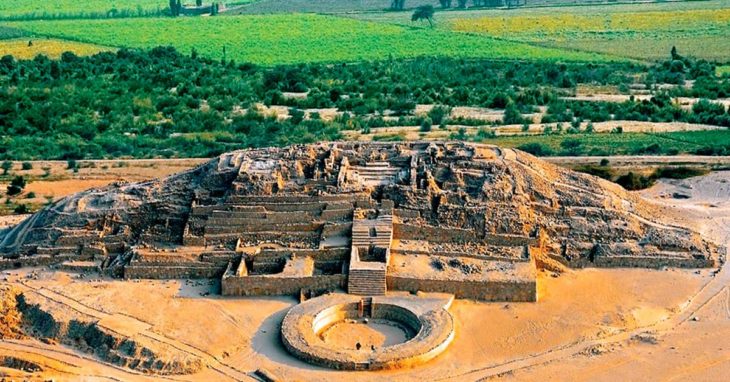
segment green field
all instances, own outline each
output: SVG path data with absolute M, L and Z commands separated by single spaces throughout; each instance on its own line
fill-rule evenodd
M 542 47 L 453 32 L 375 23 L 331 16 L 295 14 L 289 15 L 242 16 L 192 18 L 134 18 L 107 20 L 65 20 L 16 22 L 9 25 L 40 35 L 73 40 L 107 46 L 149 48 L 161 45 L 172 45 L 182 52 L 189 52 L 194 48 L 201 54 L 217 59 L 222 57 L 225 48 L 226 58 L 266 65 L 309 62 L 343 62 L 389 58 L 406 58 L 422 56 L 439 56 L 500 59 L 527 59 L 573 61 L 605 61 L 619 59 L 597 54 Z
M 663 60 L 672 46 L 676 46 L 683 54 L 722 62 L 730 61 L 730 0 L 716 0 L 703 2 L 661 3 L 653 4 L 581 7 L 533 8 L 510 10 L 451 11 L 435 13 L 436 26 L 441 29 L 480 34 L 511 40 L 527 42 L 548 46 L 599 52 L 638 59 Z M 409 15 L 404 13 L 372 13 L 352 16 L 374 21 L 410 25 Z
M 84 15 L 105 14 L 113 10 L 117 10 L 117 12 L 126 11 L 136 13 L 147 11 L 161 11 L 169 7 L 169 0 L 85 0 L 81 1 L 75 0 L 49 0 L 45 1 L 31 0 L 2 0 L 0 3 L 0 19 L 35 18 L 51 18 L 65 16 L 65 17 Z
M 3 26 L 0 25 L 0 40 L 11 39 L 13 39 L 26 36 L 27 32 L 24 31 L 16 28 L 12 28 Z
M 388 9 L 392 0 L 261 0 L 233 12 L 243 14 L 260 14 L 283 13 L 332 13 L 365 12 L 382 11 Z M 437 6 L 438 0 L 407 0 L 406 7 L 411 8 L 426 4 Z
M 701 150 L 709 148 L 721 149 L 730 147 L 730 133 L 726 130 L 720 131 L 681 132 L 669 133 L 635 133 L 613 134 L 571 134 L 497 137 L 485 140 L 482 142 L 507 147 L 518 147 L 525 144 L 536 143 L 544 145 L 550 149 L 554 155 L 591 155 L 595 156 L 657 154 L 680 154 L 695 153 Z M 566 153 L 560 144 L 567 140 L 576 140 L 580 142 L 580 148 L 578 153 Z

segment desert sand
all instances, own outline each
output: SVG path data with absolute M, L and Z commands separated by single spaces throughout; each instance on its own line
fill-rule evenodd
M 155 336 L 177 348 L 203 358 L 212 366 L 194 375 L 151 376 L 97 361 L 94 357 L 65 346 L 28 339 L 0 341 L 0 359 L 16 358 L 32 362 L 42 370 L 33 372 L 0 366 L 0 374 L 15 378 L 52 378 L 56 380 L 147 380 L 160 379 L 192 381 L 213 380 L 255 380 L 254 371 L 263 368 L 283 380 L 328 380 L 344 378 L 355 381 L 398 380 L 641 380 L 721 380 L 730 375 L 730 350 L 726 344 L 730 334 L 729 299 L 730 271 L 726 268 L 699 270 L 590 269 L 574 270 L 560 275 L 545 271 L 539 273 L 539 303 L 488 303 L 456 299 L 451 309 L 457 323 L 456 338 L 445 354 L 425 365 L 410 369 L 373 372 L 342 372 L 311 366 L 289 355 L 280 343 L 278 325 L 295 300 L 287 297 L 228 298 L 215 295 L 218 284 L 198 281 L 126 281 L 94 277 L 79 278 L 78 274 L 42 269 L 3 272 L 0 277 L 30 293 L 36 293 L 56 301 L 66 308 L 99 318 L 100 325 L 117 332 Z M 665 206 L 667 214 L 693 226 L 717 242 L 728 244 L 730 235 L 730 172 L 716 172 L 706 176 L 679 181 L 663 181 L 641 194 Z M 373 340 L 385 340 L 373 334 Z

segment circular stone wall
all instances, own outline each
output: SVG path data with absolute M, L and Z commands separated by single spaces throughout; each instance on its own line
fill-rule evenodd
M 399 298 L 377 297 L 373 298 L 369 316 L 366 308 L 364 317 L 360 317 L 360 298 L 356 296 L 336 294 L 323 296 L 305 302 L 292 308 L 285 317 L 282 324 L 282 339 L 285 346 L 290 353 L 310 363 L 331 368 L 346 370 L 373 370 L 414 366 L 428 361 L 444 351 L 453 338 L 454 332 L 453 318 L 442 306 L 419 313 L 409 305 L 418 305 L 418 298 Z M 357 339 L 353 338 L 353 343 L 346 346 L 336 343 L 329 343 L 323 340 L 322 334 L 334 325 L 352 320 L 361 321 L 365 318 L 382 323 L 385 322 L 398 327 L 406 333 L 407 341 L 389 346 L 372 348 L 365 346 L 358 349 L 353 345 Z

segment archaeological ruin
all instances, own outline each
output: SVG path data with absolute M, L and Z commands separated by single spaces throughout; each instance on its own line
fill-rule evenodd
M 426 361 L 445 349 L 453 336 L 453 320 L 447 311 L 452 298 L 518 302 L 537 302 L 537 270 L 586 267 L 714 267 L 718 261 L 717 248 L 691 230 L 662 222 L 660 210 L 611 182 L 553 166 L 517 150 L 459 142 L 360 143 L 340 142 L 238 151 L 225 154 L 197 168 L 164 179 L 136 184 L 119 183 L 73 195 L 49 206 L 16 226 L 0 232 L 0 268 L 50 265 L 73 270 L 94 269 L 115 277 L 156 279 L 219 278 L 222 296 L 293 295 L 303 301 L 285 317 L 281 337 L 290 353 L 316 364 L 342 369 L 371 369 L 401 367 Z M 404 343 L 363 353 L 326 348 L 320 334 L 337 321 L 362 319 L 388 320 L 410 334 Z

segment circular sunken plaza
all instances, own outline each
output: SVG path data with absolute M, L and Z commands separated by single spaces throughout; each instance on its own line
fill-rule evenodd
M 438 294 L 419 296 L 388 296 L 364 297 L 342 294 L 328 294 L 302 303 L 292 308 L 285 317 L 282 324 L 282 341 L 289 352 L 307 362 L 326 367 L 344 370 L 373 370 L 408 367 L 429 361 L 447 349 L 454 336 L 454 320 L 447 310 L 453 300 L 452 296 Z M 386 340 L 376 346 L 367 332 L 381 333 Z M 334 330 L 345 331 L 339 336 L 328 336 Z

